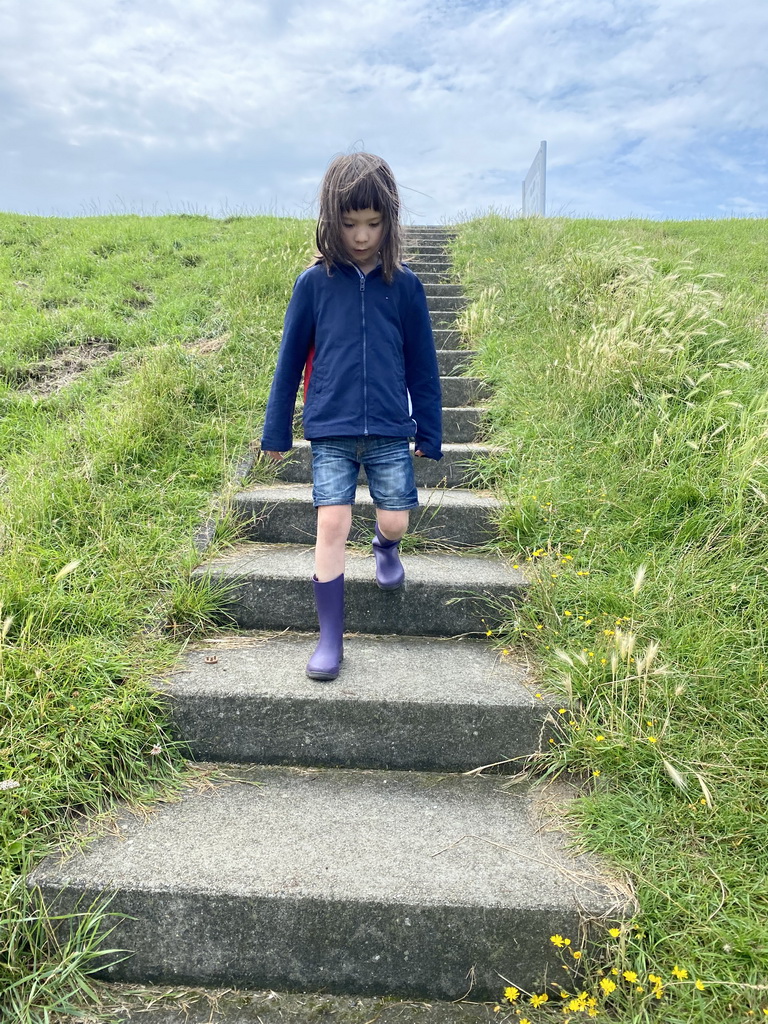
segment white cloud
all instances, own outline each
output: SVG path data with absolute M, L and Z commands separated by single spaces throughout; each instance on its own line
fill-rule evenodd
M 643 210 L 663 214 L 669 200 L 682 201 L 685 182 L 705 173 L 696 167 L 696 152 L 708 150 L 710 167 L 700 201 L 721 209 L 727 195 L 750 192 L 756 149 L 768 126 L 768 76 L 762 52 L 768 33 L 768 5 L 760 0 L 521 0 L 510 3 L 344 0 L 231 0 L 74 0 L 64 5 L 48 0 L 31 0 L 23 7 L 0 10 L 0 37 L 5 40 L 0 92 L 13 98 L 4 115 L 9 147 L 23 153 L 3 171 L 5 195 L 26 197 L 35 183 L 13 168 L 54 158 L 73 197 L 79 172 L 81 201 L 119 181 L 131 195 L 190 195 L 205 207 L 227 194 L 237 203 L 265 202 L 292 209 L 308 203 L 329 156 L 356 143 L 387 156 L 404 184 L 432 198 L 406 193 L 406 201 L 418 218 L 438 218 L 493 203 L 517 206 L 520 182 L 542 138 L 549 139 L 551 202 L 596 214 Z M 38 208 L 56 200 L 40 191 Z

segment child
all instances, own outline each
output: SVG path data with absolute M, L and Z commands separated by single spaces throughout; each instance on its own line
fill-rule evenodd
M 387 162 L 365 152 L 336 158 L 329 166 L 321 186 L 314 263 L 297 278 L 285 318 L 283 336 L 267 408 L 261 447 L 270 457 L 280 460 L 292 446 L 292 418 L 300 376 L 304 372 L 303 434 L 311 441 L 313 472 L 313 503 L 318 512 L 313 585 L 321 636 L 305 670 L 310 679 L 331 681 L 338 676 L 343 655 L 345 546 L 350 529 L 359 467 L 364 465 L 376 513 L 374 549 L 377 585 L 386 590 L 398 589 L 405 579 L 397 548 L 408 526 L 409 512 L 418 502 L 408 438 L 415 437 L 415 455 L 441 459 L 441 391 L 436 354 L 423 286 L 416 276 L 402 264 L 398 190 Z

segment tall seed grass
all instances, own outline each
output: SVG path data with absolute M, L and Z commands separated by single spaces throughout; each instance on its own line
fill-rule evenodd
M 454 246 L 455 265 L 474 301 L 464 315 L 464 330 L 479 352 L 474 369 L 497 387 L 489 419 L 502 454 L 485 460 L 478 473 L 506 499 L 499 523 L 502 546 L 526 562 L 535 584 L 530 604 L 508 618 L 498 638 L 504 646 L 519 642 L 533 650 L 545 685 L 572 699 L 559 718 L 560 741 L 546 753 L 539 770 L 585 774 L 592 782 L 572 813 L 583 843 L 610 856 L 634 874 L 641 910 L 622 951 L 622 968 L 666 976 L 677 966 L 706 986 L 676 984 L 674 1001 L 639 998 L 616 1012 L 620 1020 L 742 1020 L 768 1006 L 768 817 L 765 813 L 765 763 L 768 565 L 768 480 L 766 281 L 765 222 L 674 223 L 514 220 L 492 217 L 464 225 Z

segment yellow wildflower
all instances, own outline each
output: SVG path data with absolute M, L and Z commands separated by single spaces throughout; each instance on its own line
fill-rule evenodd
M 632 983 L 637 983 L 638 979 L 636 972 L 628 970 L 624 970 L 623 975 L 624 979 Z
M 620 928 L 609 928 L 609 933 L 612 937 L 617 938 L 620 936 L 621 932 Z M 605 737 L 597 737 L 597 739 L 602 739 Z
M 653 744 L 657 743 L 657 737 L 653 736 L 648 736 L 648 742 Z
M 705 986 L 703 982 L 698 978 L 695 982 L 695 986 L 697 990 L 701 991 L 705 991 Z M 768 1010 L 764 1009 L 764 1014 L 768 1016 Z
M 681 968 L 677 965 L 675 965 L 671 972 L 673 976 L 681 980 L 688 978 L 688 972 L 686 968 Z
M 520 994 L 519 990 L 515 986 L 510 986 L 504 989 L 504 998 L 509 1002 L 513 1002 L 517 1000 Z
M 579 960 L 582 956 L 582 952 L 580 951 L 572 951 L 572 955 L 574 959 Z
M 565 945 L 565 939 L 561 935 L 557 934 L 550 937 L 550 941 L 556 946 L 560 948 Z
M 565 609 L 564 614 L 566 617 L 570 617 L 572 616 L 572 612 L 570 610 L 566 610 Z
M 537 1008 L 547 1002 L 549 998 L 545 992 L 540 995 L 534 994 L 530 997 L 530 1001 L 531 1005 Z
M 606 995 L 610 995 L 616 988 L 615 983 L 611 980 L 607 978 L 603 978 L 599 984 L 603 991 Z

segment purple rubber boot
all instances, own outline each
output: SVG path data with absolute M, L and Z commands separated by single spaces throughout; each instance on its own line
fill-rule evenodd
M 400 560 L 398 548 L 400 541 L 392 541 L 385 538 L 381 533 L 377 522 L 375 526 L 375 536 L 372 542 L 376 566 L 376 582 L 380 589 L 393 590 L 402 586 L 405 576 L 405 572 Z
M 312 580 L 320 630 L 320 639 L 307 664 L 306 673 L 310 679 L 321 681 L 331 681 L 337 678 L 343 657 L 344 605 L 344 573 L 329 582 L 319 582 L 314 576 Z

